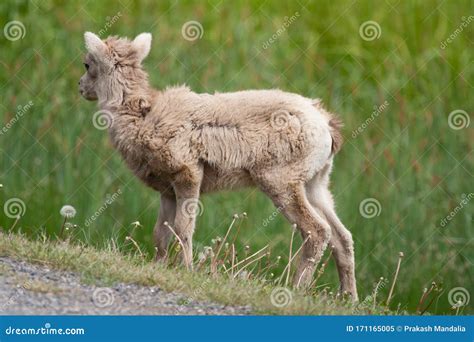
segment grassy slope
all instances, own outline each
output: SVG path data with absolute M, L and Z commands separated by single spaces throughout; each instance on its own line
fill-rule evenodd
M 446 227 L 440 227 L 440 220 L 458 205 L 464 193 L 472 192 L 473 148 L 473 128 L 455 131 L 449 128 L 446 116 L 455 109 L 472 110 L 473 75 L 472 23 L 443 50 L 440 46 L 472 12 L 472 1 L 382 1 L 375 6 L 373 1 L 271 1 L 235 2 L 127 1 L 15 1 L 0 2 L 0 16 L 6 20 L 20 20 L 26 27 L 25 38 L 15 41 L 0 38 L 0 121 L 2 126 L 14 118 L 17 107 L 33 101 L 34 107 L 0 138 L 0 204 L 13 197 L 20 197 L 26 204 L 26 212 L 15 228 L 33 238 L 57 234 L 62 219 L 58 212 L 63 204 L 73 204 L 79 212 L 72 222 L 78 225 L 76 237 L 89 245 L 104 249 L 112 238 L 123 253 L 131 251 L 124 237 L 130 234 L 130 222 L 138 220 L 145 226 L 133 236 L 151 259 L 153 251 L 151 232 L 159 205 L 159 197 L 134 178 L 110 146 L 106 132 L 94 129 L 91 118 L 96 106 L 81 99 L 77 93 L 77 82 L 82 73 L 83 32 L 87 30 L 98 32 L 120 11 L 121 17 L 105 33 L 132 36 L 143 31 L 152 32 L 154 38 L 151 54 L 145 63 L 153 85 L 160 88 L 171 84 L 186 83 L 199 92 L 227 91 L 250 88 L 280 88 L 313 97 L 319 97 L 344 119 L 346 143 L 336 159 L 333 177 L 333 188 L 340 218 L 352 230 L 356 244 L 357 274 L 361 295 L 368 294 L 379 277 L 392 278 L 399 250 L 405 253 L 393 308 L 401 301 L 403 309 L 414 310 L 423 289 L 435 281 L 446 290 L 432 307 L 435 313 L 450 313 L 447 294 L 453 287 L 473 288 L 474 276 L 472 265 L 474 261 L 472 203 L 459 212 Z M 233 193 L 221 193 L 203 198 L 204 212 L 199 219 L 195 239 L 198 250 L 226 231 L 233 213 L 246 211 L 249 217 L 242 225 L 237 243 L 239 250 L 249 244 L 254 251 L 270 243 L 273 255 L 288 256 L 289 226 L 279 214 L 266 226 L 263 221 L 276 213 L 272 203 L 257 191 L 246 190 Z M 203 38 L 191 43 L 181 36 L 181 26 L 188 20 L 198 20 L 204 27 Z M 358 204 L 366 197 L 374 197 L 382 204 L 380 215 L 370 219 L 361 217 Z M 359 37 L 360 24 L 373 19 L 382 27 L 379 39 L 367 42 Z M 285 19 L 297 12 L 301 15 L 266 50 L 261 47 L 282 26 Z M 123 193 L 88 227 L 84 223 L 119 188 Z M 355 138 L 351 135 L 385 100 L 389 106 Z M 321 280 L 334 289 L 338 286 L 335 269 L 332 264 Z M 0 214 L 0 227 L 9 228 L 15 221 Z
M 0 256 L 6 256 L 35 263 L 46 265 L 52 268 L 79 273 L 84 281 L 106 286 L 117 282 L 134 283 L 147 286 L 156 285 L 167 291 L 176 291 L 187 295 L 194 299 L 212 301 L 230 305 L 251 305 L 256 314 L 285 314 L 301 315 L 316 314 L 320 315 L 347 314 L 372 314 L 388 313 L 383 307 L 370 305 L 370 311 L 366 304 L 358 309 L 348 302 L 336 301 L 328 296 L 309 297 L 292 290 L 292 299 L 287 306 L 279 308 L 272 305 L 270 298 L 274 286 L 253 280 L 231 280 L 221 275 L 210 278 L 202 272 L 189 272 L 180 268 L 165 268 L 153 263 L 145 262 L 140 258 L 132 256 L 125 256 L 114 250 L 99 250 L 81 245 L 74 245 L 67 242 L 31 241 L 21 235 L 0 233 Z

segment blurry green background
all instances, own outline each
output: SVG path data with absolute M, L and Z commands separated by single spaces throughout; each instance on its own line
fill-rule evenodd
M 405 254 L 391 307 L 414 311 L 424 288 L 434 281 L 442 287 L 430 308 L 433 313 L 454 313 L 448 302 L 448 291 L 459 286 L 474 296 L 473 200 L 473 124 L 461 123 L 461 129 L 451 129 L 447 116 L 457 109 L 464 120 L 472 118 L 474 73 L 474 1 L 290 1 L 243 2 L 233 1 L 10 1 L 0 2 L 0 16 L 2 28 L 12 21 L 21 21 L 20 36 L 5 32 L 0 37 L 0 124 L 9 129 L 0 134 L 0 204 L 11 198 L 21 198 L 27 210 L 13 229 L 37 238 L 43 233 L 53 236 L 58 233 L 62 220 L 58 210 L 66 203 L 78 209 L 72 234 L 93 246 L 104 247 L 113 238 L 125 254 L 132 251 L 123 239 L 131 232 L 131 222 L 139 220 L 144 227 L 134 232 L 134 237 L 152 259 L 153 249 L 151 234 L 159 206 L 159 196 L 134 178 L 109 143 L 107 132 L 96 129 L 91 122 L 97 107 L 79 97 L 77 83 L 83 73 L 84 31 L 132 37 L 144 31 L 153 33 L 152 51 L 144 64 L 156 88 L 185 83 L 197 92 L 231 91 L 254 88 L 277 88 L 311 97 L 320 97 L 331 111 L 339 114 L 345 123 L 344 134 L 346 142 L 335 160 L 332 188 L 340 217 L 353 234 L 355 241 L 357 274 L 360 296 L 365 298 L 381 276 L 392 279 L 400 250 Z M 198 222 L 194 241 L 198 251 L 211 243 L 211 239 L 224 235 L 234 213 L 248 212 L 248 218 L 241 223 L 239 249 L 248 244 L 253 251 L 270 243 L 272 255 L 287 258 L 291 226 L 279 214 L 267 224 L 263 223 L 276 212 L 271 202 L 255 189 L 209 195 L 203 197 L 204 211 Z M 192 41 L 183 38 L 182 26 L 191 20 L 202 24 L 202 37 Z M 369 219 L 361 215 L 359 205 L 365 198 L 375 198 L 380 204 L 377 215 Z M 88 227 L 84 222 L 120 188 L 123 193 Z M 318 285 L 329 285 L 334 292 L 338 285 L 335 267 L 332 261 Z M 2 209 L 0 216 L 0 227 L 9 231 L 16 220 L 5 216 Z M 375 21 L 374 32 L 361 30 L 366 21 Z M 34 105 L 19 117 L 18 106 L 26 106 L 30 100 Z M 457 212 L 446 225 L 440 222 L 453 211 Z M 474 298 L 460 312 L 472 312 Z M 367 120 L 371 121 L 358 133 L 352 133 Z M 372 112 L 381 105 L 384 109 L 377 115 Z M 388 285 L 379 296 L 386 299 Z

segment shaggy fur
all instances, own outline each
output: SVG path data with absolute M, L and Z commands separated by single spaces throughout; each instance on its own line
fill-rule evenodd
M 295 286 L 307 286 L 311 281 L 314 270 L 328 244 L 332 245 L 341 283 L 341 289 L 357 300 L 352 236 L 336 216 L 331 194 L 328 188 L 333 156 L 342 147 L 341 122 L 324 109 L 320 101 L 277 90 L 252 90 L 229 93 L 197 94 L 184 86 L 168 88 L 162 91 L 151 89 L 141 63 L 150 51 L 151 35 L 145 32 L 132 41 L 114 37 L 102 41 L 93 33 L 85 33 L 87 52 L 85 59 L 87 71 L 80 81 L 80 92 L 87 100 L 98 100 L 100 109 L 110 117 L 111 123 L 109 130 L 112 142 L 132 171 L 146 184 L 161 193 L 161 208 L 154 232 L 158 261 L 166 258 L 169 239 L 171 234 L 166 222 L 172 226 L 184 244 L 184 262 L 191 268 L 192 252 L 192 238 L 196 218 L 188 209 L 190 201 L 196 204 L 201 193 L 254 185 L 268 195 L 289 221 L 296 224 L 305 242 L 294 280 Z

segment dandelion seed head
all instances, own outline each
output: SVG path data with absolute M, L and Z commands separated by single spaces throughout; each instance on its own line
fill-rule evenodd
M 75 208 L 73 206 L 69 205 L 64 205 L 60 210 L 60 215 L 66 218 L 71 218 L 75 217 L 76 213 L 77 213 Z

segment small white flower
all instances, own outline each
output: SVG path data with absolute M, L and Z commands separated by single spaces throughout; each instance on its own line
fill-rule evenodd
M 73 206 L 69 205 L 65 205 L 61 208 L 60 212 L 61 216 L 62 216 L 66 218 L 71 218 L 75 217 L 76 213 L 76 210 Z
M 207 254 L 203 252 L 201 252 L 198 254 L 198 258 L 199 262 L 200 263 L 204 262 L 207 258 Z
M 135 221 L 130 224 L 133 226 L 134 226 L 134 228 L 140 227 L 142 226 L 140 222 L 139 221 Z
M 204 249 L 204 254 L 206 254 L 206 256 L 210 256 L 211 258 L 214 257 L 214 253 L 212 247 L 208 246 L 205 246 Z

